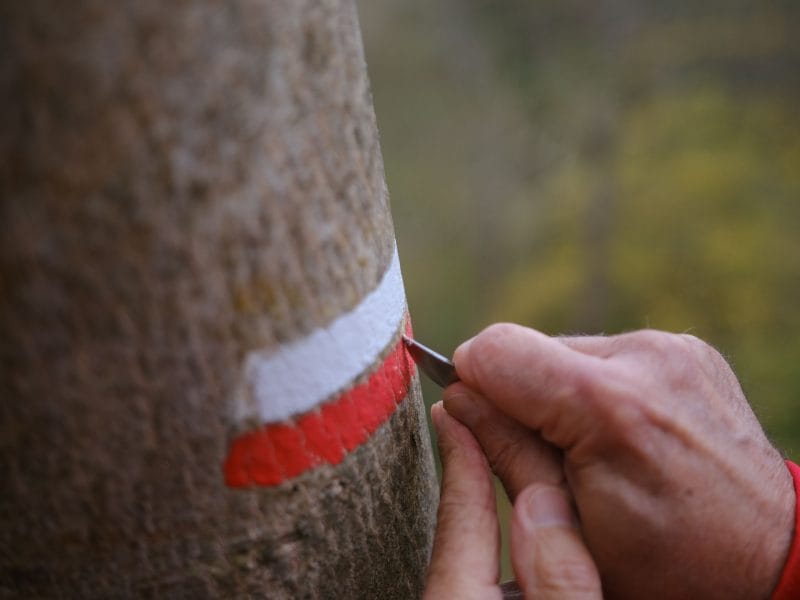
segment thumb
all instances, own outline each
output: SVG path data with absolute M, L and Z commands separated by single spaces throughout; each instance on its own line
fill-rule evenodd
M 568 496 L 562 488 L 552 485 L 536 483 L 528 487 L 520 493 L 515 501 L 511 525 L 511 559 L 518 582 L 526 600 L 571 599 L 602 600 L 601 582 L 595 565 L 580 535 Z

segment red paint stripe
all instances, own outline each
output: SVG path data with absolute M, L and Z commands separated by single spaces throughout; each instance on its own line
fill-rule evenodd
M 244 487 L 252 485 L 273 486 L 322 464 L 338 465 L 347 454 L 365 442 L 395 411 L 398 403 L 407 396 L 409 385 L 415 369 L 413 361 L 400 340 L 378 369 L 364 382 L 314 410 L 301 416 L 293 423 L 273 423 L 239 436 L 231 443 L 224 466 L 225 482 L 230 487 Z M 411 334 L 410 322 L 406 329 L 407 335 Z

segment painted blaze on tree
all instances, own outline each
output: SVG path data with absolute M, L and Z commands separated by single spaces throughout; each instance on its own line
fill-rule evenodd
M 22 4 L 0 8 L 5 35 L 0 36 L 0 186 L 0 357 L 0 457 L 4 487 L 0 500 L 0 591 L 27 596 L 117 596 L 412 597 L 419 593 L 430 546 L 436 491 L 416 376 L 399 342 L 408 322 L 355 10 L 352 2 L 257 1 L 164 3 L 84 0 L 67 4 Z

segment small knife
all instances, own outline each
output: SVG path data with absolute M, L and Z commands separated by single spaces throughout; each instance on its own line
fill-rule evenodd
M 403 340 L 410 354 L 415 362 L 426 375 L 434 382 L 441 387 L 446 387 L 451 384 L 459 381 L 454 365 L 450 360 L 420 343 L 404 335 Z

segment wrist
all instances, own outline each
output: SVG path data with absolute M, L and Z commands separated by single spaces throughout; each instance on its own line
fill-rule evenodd
M 800 496 L 800 468 L 793 462 L 786 460 L 787 474 L 792 483 L 792 502 L 791 511 L 793 519 L 788 529 L 789 533 L 789 541 L 784 551 L 777 583 L 771 596 L 772 600 L 788 600 L 800 596 L 800 504 L 798 500 Z

